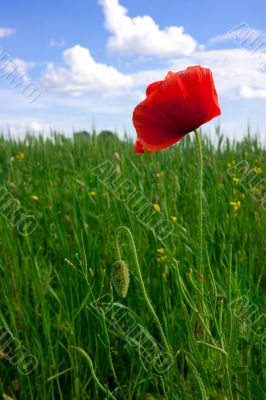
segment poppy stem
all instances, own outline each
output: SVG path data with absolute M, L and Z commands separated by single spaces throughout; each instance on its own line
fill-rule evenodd
M 203 194 L 203 161 L 202 148 L 200 135 L 197 129 L 194 130 L 194 131 L 196 138 L 198 151 L 199 165 L 199 173 L 198 194 L 198 207 L 199 213 L 198 224 L 198 238 L 199 242 L 198 244 L 199 248 L 198 253 L 198 261 L 199 273 L 202 274 L 203 272 L 203 200 L 202 202 Z

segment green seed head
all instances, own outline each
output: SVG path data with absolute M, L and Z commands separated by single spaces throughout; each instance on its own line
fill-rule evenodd
M 120 260 L 115 263 L 112 268 L 112 274 L 111 272 L 112 278 L 112 282 L 118 295 L 123 298 L 126 297 L 129 286 L 130 280 L 129 272 L 127 264 L 124 261 Z

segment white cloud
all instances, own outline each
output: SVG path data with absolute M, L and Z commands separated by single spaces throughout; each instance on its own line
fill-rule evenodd
M 249 25 L 245 23 L 242 23 L 235 27 L 234 27 L 224 34 L 218 35 L 212 38 L 207 42 L 210 44 L 218 44 L 223 43 L 227 41 L 233 41 L 239 45 L 241 45 L 244 47 L 255 42 L 256 40 L 265 38 L 264 34 L 258 30 L 253 28 L 249 27 Z
M 8 37 L 9 36 L 15 33 L 15 29 L 10 28 L 6 28 L 0 27 L 0 38 Z
M 252 55 L 249 51 L 242 49 L 226 49 L 222 50 L 217 50 L 198 52 L 195 53 L 189 57 L 176 59 L 171 61 L 170 66 L 173 70 L 178 70 L 183 69 L 190 65 L 201 65 L 205 67 L 211 68 L 214 76 L 216 86 L 219 93 L 228 97 L 235 98 L 239 98 L 239 91 L 242 86 L 248 86 L 253 87 L 255 82 L 257 88 L 261 90 L 266 90 L 266 70 L 263 63 L 259 62 L 260 54 Z
M 211 38 L 208 42 L 208 44 L 218 44 L 223 43 L 227 41 L 231 41 L 235 39 L 237 35 L 232 32 L 227 32 L 227 33 L 215 36 L 216 37 Z
M 27 71 L 35 66 L 35 62 L 27 62 L 23 60 L 18 58 L 14 58 L 9 54 L 0 46 L 0 77 L 4 78 L 5 77 L 12 74 L 14 75 L 15 74 L 24 80 L 28 80 L 27 73 Z
M 185 69 L 189 66 L 198 65 L 209 68 L 212 70 L 218 94 L 235 100 L 241 98 L 246 99 L 265 98 L 266 84 L 266 69 L 260 61 L 262 58 L 259 53 L 253 55 L 245 49 L 223 49 L 225 50 L 198 51 L 188 57 L 180 57 L 169 61 L 167 68 L 142 71 L 131 74 L 134 87 L 143 88 L 143 94 L 145 94 L 145 88 L 149 83 L 164 79 L 168 70 L 177 71 Z M 246 89 L 247 87 L 254 89 Z
M 10 118 L 3 119 L 2 117 L 0 120 L 0 126 L 1 132 L 15 138 L 24 138 L 27 133 L 34 134 L 50 134 L 52 127 L 52 125 L 46 122 L 33 121 L 29 118 Z
M 43 76 L 43 83 L 47 88 L 56 89 L 78 96 L 85 92 L 100 91 L 105 98 L 116 96 L 125 96 L 128 98 L 142 99 L 145 93 L 145 87 L 152 82 L 163 79 L 169 69 L 176 71 L 182 70 L 191 65 L 201 65 L 205 67 L 211 68 L 219 95 L 223 95 L 232 99 L 265 98 L 264 93 L 266 90 L 266 70 L 263 65 L 259 61 L 260 57 L 259 53 L 253 55 L 245 49 L 229 49 L 205 51 L 197 51 L 191 55 L 176 58 L 168 61 L 168 67 L 151 70 L 139 71 L 126 76 L 111 66 L 97 63 L 92 57 L 87 49 L 77 45 L 63 52 L 63 56 L 66 66 L 58 67 L 53 64 L 49 64 Z M 245 88 L 252 88 L 252 93 Z M 254 82 L 256 86 L 254 90 Z
M 256 89 L 249 86 L 242 86 L 240 89 L 239 96 L 240 98 L 247 99 L 266 99 L 266 88 L 264 89 Z
M 21 78 L 22 80 L 27 81 L 28 79 L 27 75 L 27 71 L 31 66 L 31 64 L 26 62 L 23 60 L 15 58 L 14 59 L 10 58 L 10 56 L 6 54 L 3 58 L 0 53 L 1 58 L 0 59 L 0 75 L 3 79 L 3 77 L 7 77 L 10 75 L 14 76 L 15 75 Z
M 197 46 L 195 39 L 189 35 L 184 33 L 184 28 L 181 26 L 171 26 L 161 30 L 154 20 L 149 16 L 138 16 L 131 19 L 127 14 L 127 9 L 120 5 L 119 0 L 97 0 L 103 8 L 105 19 L 105 26 L 112 35 L 109 39 L 107 45 L 110 50 L 122 54 L 132 54 L 151 55 L 161 57 L 177 55 L 188 55 L 194 52 Z
M 55 47 L 60 48 L 64 47 L 66 43 L 64 39 L 64 38 L 61 37 L 61 38 L 56 39 L 52 38 L 50 42 L 50 47 Z
M 32 121 L 29 125 L 29 128 L 27 128 L 31 131 L 38 132 L 42 132 L 40 131 L 44 130 L 44 127 L 40 122 L 36 121 Z
M 121 73 L 115 68 L 112 66 L 96 62 L 91 55 L 88 49 L 80 46 L 81 45 L 77 45 L 68 49 L 63 52 L 63 59 L 66 66 L 60 67 L 56 66 L 52 63 L 48 64 L 47 68 L 43 75 L 42 82 L 47 88 L 56 89 L 61 91 L 68 92 L 74 95 L 79 95 L 83 92 L 90 91 L 100 91 L 115 95 L 116 94 L 129 88 L 132 86 L 132 81 L 130 77 Z

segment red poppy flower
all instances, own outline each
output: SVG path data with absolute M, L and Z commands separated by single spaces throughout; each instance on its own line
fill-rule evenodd
M 134 153 L 143 153 L 145 148 L 149 151 L 158 151 L 170 146 L 182 139 L 188 133 L 221 114 L 216 91 L 212 75 L 211 70 L 200 66 L 195 66 L 176 73 L 169 71 L 164 80 L 152 83 L 146 88 L 146 99 L 137 105 L 133 114 L 133 123 L 137 132 L 137 140 Z

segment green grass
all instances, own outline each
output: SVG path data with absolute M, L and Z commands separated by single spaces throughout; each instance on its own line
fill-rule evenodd
M 264 399 L 266 394 L 265 379 L 265 310 L 266 210 L 250 193 L 256 181 L 266 178 L 266 152 L 255 138 L 247 137 L 240 143 L 231 143 L 218 132 L 218 146 L 213 146 L 207 137 L 203 135 L 204 169 L 204 208 L 205 244 L 203 276 L 199 276 L 196 253 L 198 233 L 197 202 L 198 161 L 196 144 L 193 133 L 176 145 L 164 151 L 140 156 L 132 154 L 133 143 L 112 138 L 80 137 L 73 140 L 57 135 L 52 139 L 28 137 L 19 142 L 2 138 L 0 148 L 0 186 L 6 188 L 38 221 L 38 228 L 29 236 L 22 236 L 5 218 L 0 216 L 0 277 L 0 324 L 26 347 L 16 350 L 12 342 L 9 357 L 13 353 L 13 366 L 3 354 L 0 363 L 0 396 L 7 395 L 14 399 L 36 400 L 51 399 L 151 399 L 187 400 Z M 160 373 L 144 360 L 131 336 L 125 337 L 128 322 L 116 326 L 110 316 L 123 310 L 149 332 L 160 345 L 164 346 L 160 330 L 144 296 L 136 266 L 136 259 L 130 238 L 124 229 L 118 236 L 118 247 L 130 270 L 130 285 L 126 298 L 119 298 L 111 285 L 111 267 L 119 258 L 116 235 L 120 226 L 128 226 L 133 236 L 146 290 L 173 355 L 173 365 L 164 373 Z M 137 216 L 138 206 L 124 200 L 128 193 L 124 185 L 118 186 L 127 178 L 151 204 L 160 204 L 160 212 L 166 219 L 177 218 L 173 232 L 162 241 Z M 235 165 L 245 159 L 251 172 L 256 166 L 255 180 L 246 185 L 228 174 L 228 163 Z M 93 170 L 107 159 L 113 164 L 118 181 L 112 178 L 113 190 L 98 179 Z M 21 374 L 16 365 L 26 350 L 38 359 L 38 367 L 28 375 Z M 109 293 L 117 304 L 109 313 L 107 304 L 97 312 L 90 303 Z M 242 202 L 237 212 L 230 202 Z M 26 154 L 23 160 L 16 158 L 19 152 Z M 164 259 L 158 251 L 162 246 L 165 250 Z M 1 200 L 0 213 L 5 213 Z M 32 195 L 38 196 L 39 200 L 31 199 Z M 240 177 L 241 171 L 233 177 Z

